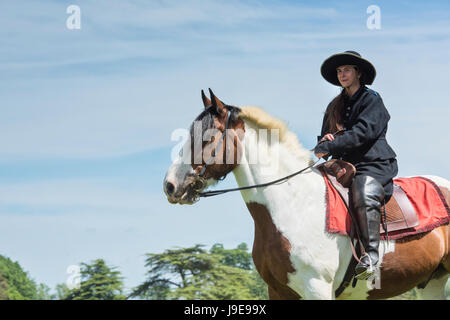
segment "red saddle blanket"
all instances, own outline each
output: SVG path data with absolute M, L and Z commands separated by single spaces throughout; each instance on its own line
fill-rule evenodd
M 402 178 L 394 179 L 394 183 L 402 187 L 411 203 L 418 215 L 419 221 L 419 225 L 415 227 L 391 232 L 388 231 L 389 239 L 399 239 L 408 236 L 426 232 L 450 222 L 450 209 L 442 193 L 437 185 L 432 181 L 423 177 L 413 177 L 411 178 Z M 338 233 L 344 235 L 349 235 L 351 226 L 351 218 L 342 199 L 337 191 L 326 177 L 324 177 L 326 184 L 326 230 L 331 233 Z M 382 233 L 381 238 L 385 239 L 386 235 Z

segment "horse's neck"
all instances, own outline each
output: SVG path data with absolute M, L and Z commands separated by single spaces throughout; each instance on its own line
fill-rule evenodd
M 261 235 L 258 241 L 264 241 L 270 238 L 270 232 L 266 227 L 270 221 L 277 230 L 293 245 L 300 247 L 302 252 L 309 252 L 314 247 L 314 243 L 321 243 L 326 240 L 324 236 L 325 224 L 325 185 L 321 174 L 316 170 L 311 169 L 295 176 L 283 183 L 260 188 L 254 188 L 240 191 L 254 220 L 255 228 Z M 292 145 L 281 142 L 277 149 L 275 145 L 269 146 L 265 155 L 267 162 L 273 162 L 273 171 L 258 163 L 254 164 L 249 161 L 250 152 L 254 152 L 250 141 L 247 137 L 247 126 L 246 134 L 243 140 L 244 151 L 239 165 L 233 171 L 237 182 L 240 187 L 269 182 L 284 177 L 308 166 L 312 163 L 311 156 L 306 150 L 301 150 L 302 146 L 296 146 L 298 150 L 292 150 Z M 264 212 L 270 214 L 270 219 L 263 220 Z M 308 156 L 301 157 L 302 153 Z M 255 233 L 255 243 L 257 242 Z M 310 255 L 315 256 L 315 252 Z

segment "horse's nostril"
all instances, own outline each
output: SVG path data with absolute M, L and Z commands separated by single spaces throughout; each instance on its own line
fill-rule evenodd
M 173 193 L 175 189 L 174 185 L 170 182 L 167 182 L 166 185 L 166 191 L 169 196 L 171 196 Z

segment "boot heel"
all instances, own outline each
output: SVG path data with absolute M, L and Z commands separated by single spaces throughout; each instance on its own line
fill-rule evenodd
M 359 262 L 355 268 L 355 278 L 359 280 L 366 280 L 372 276 L 374 274 L 375 270 L 370 255 L 366 253 L 366 254 L 361 257 L 361 262 Z M 368 263 L 366 263 L 362 262 L 363 259 L 368 260 Z

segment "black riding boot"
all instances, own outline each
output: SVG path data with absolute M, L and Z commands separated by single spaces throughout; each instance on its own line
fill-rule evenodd
M 377 180 L 370 176 L 364 175 L 354 177 L 351 188 L 352 194 L 352 201 L 355 214 L 355 218 L 359 227 L 361 240 L 366 252 L 360 259 L 362 263 L 358 263 L 355 269 L 357 279 L 364 280 L 368 279 L 375 271 L 375 267 L 378 261 L 378 250 L 380 238 L 380 230 L 381 208 L 384 197 L 384 190 L 382 186 Z

